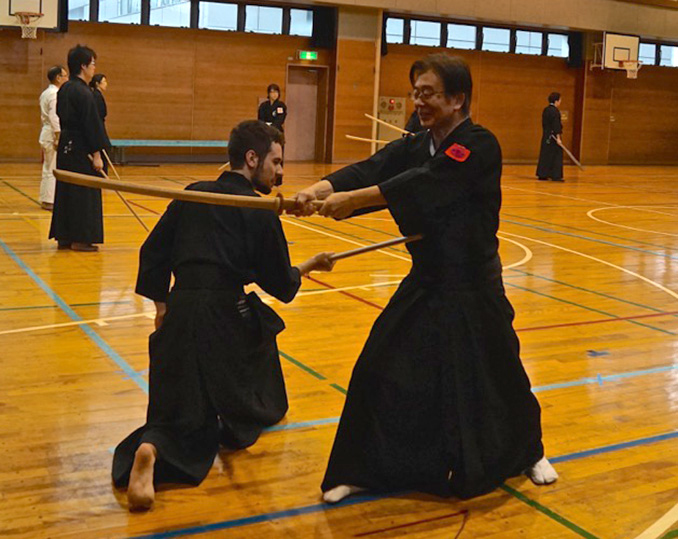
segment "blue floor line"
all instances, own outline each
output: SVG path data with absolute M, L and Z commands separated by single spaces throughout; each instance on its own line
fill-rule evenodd
M 647 242 L 622 236 L 613 235 L 583 228 L 560 224 L 519 215 L 505 213 L 503 214 L 509 217 L 542 223 L 551 226 L 575 230 L 582 232 L 592 233 L 599 236 L 603 236 L 638 244 L 669 250 L 678 250 L 674 247 L 670 247 L 663 245 Z
M 239 527 L 320 512 L 369 502 L 397 496 L 404 493 L 394 493 L 386 496 L 359 496 L 351 497 L 338 504 L 330 505 L 321 503 L 287 510 L 265 513 L 237 519 L 227 520 L 210 524 L 138 536 L 134 536 L 134 539 L 165 539 L 199 534 Z M 584 458 L 663 441 L 678 438 L 678 431 L 671 432 L 630 441 L 609 445 L 550 458 L 550 462 L 555 464 Z
M 44 291 L 72 321 L 79 322 L 83 322 L 82 318 L 40 278 L 4 241 L 0 239 L 0 246 L 11 259 Z M 142 377 L 107 343 L 87 324 L 80 324 L 78 325 L 87 336 L 122 369 L 122 371 L 134 381 L 144 392 L 148 393 L 148 382 Z

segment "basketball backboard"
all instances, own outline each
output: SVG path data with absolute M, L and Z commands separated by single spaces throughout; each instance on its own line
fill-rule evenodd
M 595 45 L 593 67 L 600 67 L 601 69 L 626 70 L 629 62 L 638 62 L 640 39 L 638 36 L 628 35 L 605 32 L 603 36 L 603 42 Z
M 0 26 L 8 26 L 17 27 L 21 25 L 15 14 L 20 12 L 41 13 L 42 15 L 34 24 L 37 28 L 50 29 L 57 29 L 59 26 L 59 0 L 0 0 Z

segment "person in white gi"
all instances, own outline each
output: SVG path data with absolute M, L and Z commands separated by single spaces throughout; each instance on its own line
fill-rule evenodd
M 48 88 L 44 90 L 39 99 L 42 125 L 39 141 L 43 151 L 43 165 L 39 199 L 42 208 L 51 211 L 53 207 L 56 181 L 53 172 L 56 166 L 57 148 L 61 129 L 56 111 L 57 93 L 62 84 L 68 80 L 68 74 L 62 66 L 57 65 L 48 70 L 47 77 L 50 82 Z

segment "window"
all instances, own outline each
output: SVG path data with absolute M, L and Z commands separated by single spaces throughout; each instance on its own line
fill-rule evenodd
M 226 4 L 211 2 L 200 2 L 198 28 L 228 31 L 236 31 L 238 27 L 237 25 L 238 17 L 238 8 L 237 4 Z
M 135 23 L 140 24 L 141 20 L 141 0 L 99 0 L 99 21 L 103 22 L 120 23 L 128 24 Z
M 150 19 L 149 21 L 151 25 L 157 25 L 175 27 L 190 27 L 190 0 L 150 0 Z
M 89 21 L 89 15 L 90 5 L 89 0 L 70 0 L 68 7 L 68 20 L 78 20 Z
M 402 19 L 388 17 L 386 21 L 386 43 L 393 43 L 402 44 L 404 41 L 404 20 Z
M 448 32 L 447 47 L 451 48 L 472 50 L 476 48 L 476 34 L 477 30 L 476 26 L 456 24 L 448 24 Z
M 542 51 L 542 46 L 543 34 L 539 32 L 516 30 L 516 53 L 521 54 L 541 55 Z
M 660 52 L 660 66 L 678 67 L 678 46 L 661 45 Z
M 413 20 L 411 22 L 411 27 L 410 44 L 415 45 L 434 46 L 439 47 L 441 43 L 441 23 L 437 22 Z
M 245 32 L 252 32 L 270 34 L 282 34 L 282 16 L 283 12 L 282 8 L 246 5 Z
M 293 9 L 290 10 L 291 19 L 290 24 L 290 35 L 311 37 L 313 32 L 313 11 L 302 9 Z
M 569 41 L 567 35 L 559 34 L 548 34 L 548 44 L 547 55 L 549 56 L 567 58 L 569 55 Z
M 647 43 L 641 43 L 639 47 L 639 55 L 638 57 L 639 61 L 646 65 L 656 65 L 656 45 Z
M 497 28 L 483 27 L 483 37 L 482 50 L 498 52 L 509 52 L 510 48 L 510 29 Z

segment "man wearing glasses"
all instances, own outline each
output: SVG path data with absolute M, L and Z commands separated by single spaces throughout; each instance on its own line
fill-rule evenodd
M 360 490 L 385 491 L 415 490 L 445 496 L 468 498 L 489 492 L 511 477 L 525 472 L 536 484 L 553 483 L 558 474 L 544 457 L 539 406 L 519 357 L 519 343 L 512 325 L 514 311 L 504 293 L 497 237 L 501 199 L 501 149 L 494 135 L 469 119 L 473 83 L 468 65 L 461 59 L 437 53 L 414 63 L 409 71 L 414 103 L 424 132 L 392 142 L 367 160 L 345 167 L 296 195 L 298 215 L 310 214 L 312 200 L 325 200 L 319 213 L 339 220 L 370 209 L 387 207 L 404 235 L 422 234 L 424 238 L 406 245 L 412 256 L 412 268 L 374 325 L 354 370 L 322 487 L 324 501 L 332 503 Z

